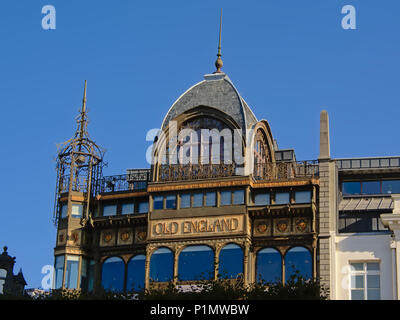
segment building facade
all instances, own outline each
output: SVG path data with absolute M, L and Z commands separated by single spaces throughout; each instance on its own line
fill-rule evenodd
M 216 73 L 204 75 L 204 80 L 196 84 L 181 95 L 167 112 L 153 146 L 151 166 L 145 169 L 127 169 L 125 175 L 103 176 L 103 151 L 87 136 L 86 85 L 76 133 L 59 151 L 57 166 L 57 183 L 54 219 L 57 229 L 55 256 L 55 288 L 91 290 L 136 291 L 174 281 L 178 285 L 185 285 L 201 279 L 240 278 L 247 284 L 259 280 L 284 282 L 297 271 L 306 278 L 318 279 L 329 288 L 331 299 L 392 299 L 398 297 L 397 274 L 398 263 L 397 242 L 399 238 L 393 194 L 400 193 L 400 158 L 332 159 L 330 155 L 328 114 L 322 110 L 320 124 L 320 156 L 315 160 L 298 161 L 293 149 L 279 150 L 267 120 L 258 120 L 226 74 L 221 71 L 222 63 L 219 54 Z

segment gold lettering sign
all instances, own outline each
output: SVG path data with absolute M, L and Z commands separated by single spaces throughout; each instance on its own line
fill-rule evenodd
M 170 220 L 155 220 L 151 221 L 150 236 L 151 239 L 182 237 L 187 237 L 213 235 L 219 235 L 243 233 L 244 229 L 243 227 L 244 215 L 233 215 L 235 216 L 190 218 L 181 218 Z

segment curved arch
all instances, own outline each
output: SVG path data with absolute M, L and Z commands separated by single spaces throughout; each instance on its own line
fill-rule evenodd
M 173 273 L 174 255 L 171 249 L 164 247 L 158 247 L 152 254 L 150 258 L 150 280 L 158 282 L 165 282 L 169 281 L 173 279 Z
M 127 266 L 127 272 L 126 291 L 139 291 L 144 289 L 145 282 L 144 284 L 145 276 L 145 264 L 146 256 L 143 254 L 139 254 L 134 256 L 128 261 Z
M 228 243 L 220 250 L 219 257 L 219 266 L 218 271 L 222 278 L 226 278 L 231 279 L 236 278 L 241 275 L 243 275 L 243 256 L 244 258 L 243 250 L 241 246 L 235 243 Z
M 270 247 L 259 249 L 256 256 L 256 281 L 260 281 L 259 280 L 271 283 L 276 282 L 282 282 L 282 255 L 277 249 Z
M 285 281 L 287 281 L 298 271 L 299 275 L 306 279 L 312 279 L 312 256 L 310 250 L 305 247 L 301 246 L 295 246 L 287 250 L 284 257 L 285 261 Z
M 178 278 L 180 281 L 201 280 L 205 280 L 212 279 L 214 274 L 214 250 L 210 247 L 206 245 L 190 245 L 181 250 L 178 260 Z
M 121 257 L 117 256 L 111 256 L 104 260 L 102 264 L 102 273 L 101 284 L 105 291 L 106 290 L 117 292 L 122 292 L 124 289 L 124 281 L 125 267 L 125 263 Z

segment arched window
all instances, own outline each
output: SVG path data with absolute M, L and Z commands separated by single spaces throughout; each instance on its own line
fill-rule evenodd
M 150 280 L 158 282 L 166 282 L 172 280 L 173 276 L 173 267 L 174 259 L 173 254 L 171 250 L 167 248 L 158 248 L 152 255 L 150 261 Z
M 3 294 L 4 292 L 4 287 L 5 281 L 7 274 L 7 270 L 3 269 L 0 269 L 0 294 Z
M 144 289 L 145 271 L 145 259 L 146 259 L 145 255 L 136 255 L 135 257 L 131 258 L 127 265 L 127 277 L 126 290 L 129 291 L 139 291 L 143 289 Z
M 203 245 L 198 245 L 196 246 L 188 246 L 182 250 L 179 256 L 178 272 L 178 276 L 179 280 L 183 281 L 196 280 L 205 280 L 213 278 L 214 270 L 214 251 L 210 247 Z
M 256 177 L 265 178 L 269 174 L 268 165 L 270 161 L 270 155 L 267 146 L 267 139 L 264 133 L 259 129 L 256 134 L 255 138 L 254 147 L 254 176 Z
M 101 282 L 103 289 L 116 292 L 122 292 L 124 289 L 124 281 L 125 265 L 123 260 L 119 257 L 112 257 L 107 259 L 103 262 L 102 269 L 102 278 Z
M 264 248 L 257 252 L 256 279 L 257 281 L 262 280 L 266 282 L 280 282 L 282 279 L 282 259 L 281 255 L 278 250 L 271 248 Z
M 230 278 L 228 279 L 237 278 L 241 274 L 243 274 L 243 251 L 241 247 L 235 244 L 228 244 L 221 249 L 219 256 L 219 275 L 223 278 Z
M 293 247 L 286 253 L 285 258 L 285 278 L 287 282 L 293 274 L 297 271 L 299 271 L 299 274 L 306 279 L 310 279 L 312 276 L 312 258 L 310 252 L 306 248 L 302 247 Z

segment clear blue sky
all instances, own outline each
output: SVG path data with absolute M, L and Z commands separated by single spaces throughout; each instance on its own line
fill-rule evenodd
M 223 68 L 259 119 L 267 119 L 280 148 L 295 148 L 298 160 L 318 158 L 319 112 L 326 107 L 330 116 L 331 152 L 333 157 L 378 156 L 399 155 L 400 62 L 400 2 L 396 0 L 341 0 L 186 1 L 106 1 L 17 0 L 0 2 L 0 105 L 1 115 L 0 138 L 1 148 L 0 167 L 1 173 L 0 246 L 9 245 L 9 254 L 17 256 L 16 272 L 22 267 L 29 287 L 39 287 L 41 282 L 41 267 L 52 263 L 57 229 L 51 223 L 54 202 L 56 145 L 71 137 L 76 127 L 75 118 L 81 103 L 84 80 L 88 79 L 87 100 L 90 119 L 89 130 L 91 137 L 107 150 L 106 156 L 109 166 L 104 170 L 106 175 L 123 174 L 126 168 L 147 167 L 145 152 L 150 143 L 145 141 L 147 130 L 159 127 L 164 116 L 173 102 L 188 88 L 202 79 L 203 75 L 214 71 L 218 39 L 219 11 L 223 6 Z M 357 13 L 357 30 L 341 29 L 341 8 L 348 4 L 355 6 Z M 56 30 L 41 29 L 42 7 L 48 3 L 56 7 Z

